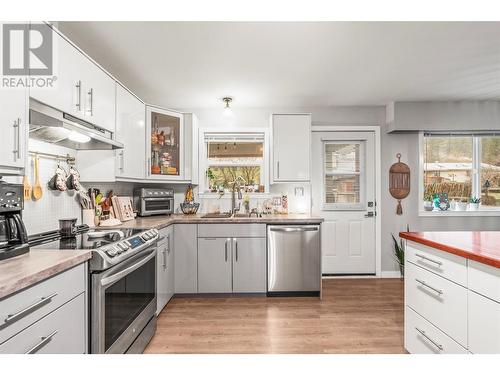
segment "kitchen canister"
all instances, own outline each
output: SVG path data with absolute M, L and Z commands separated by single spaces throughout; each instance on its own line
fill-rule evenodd
M 94 209 L 83 209 L 82 212 L 82 224 L 87 225 L 92 228 L 95 227 L 95 213 Z

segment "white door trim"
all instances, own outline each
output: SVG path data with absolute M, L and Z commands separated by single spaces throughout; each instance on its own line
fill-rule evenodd
M 375 251 L 376 255 L 376 277 L 382 277 L 381 264 L 381 217 L 380 213 L 381 195 L 381 138 L 380 133 L 381 129 L 379 126 L 363 125 L 330 125 L 314 126 L 314 123 L 311 128 L 313 132 L 357 132 L 374 132 L 375 138 L 375 186 L 376 208 L 377 214 L 375 218 L 375 223 L 376 247 Z

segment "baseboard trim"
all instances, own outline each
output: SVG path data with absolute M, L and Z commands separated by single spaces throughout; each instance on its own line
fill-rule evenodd
M 400 271 L 382 271 L 381 274 L 381 278 L 401 278 L 401 276 Z

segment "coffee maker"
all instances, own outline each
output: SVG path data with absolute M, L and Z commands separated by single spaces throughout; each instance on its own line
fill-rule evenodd
M 23 192 L 23 185 L 6 183 L 0 179 L 0 260 L 6 259 L 29 252 L 28 238 L 26 229 L 22 220 L 21 213 L 24 207 Z

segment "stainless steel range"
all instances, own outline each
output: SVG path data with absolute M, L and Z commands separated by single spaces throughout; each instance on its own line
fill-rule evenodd
M 118 229 L 96 230 L 90 231 L 84 227 L 79 227 L 77 235 L 71 238 L 61 238 L 57 230 L 30 237 L 31 250 L 56 249 L 92 249 L 92 255 L 90 263 L 90 353 L 141 353 L 156 331 L 156 244 L 158 237 L 158 230 Z

